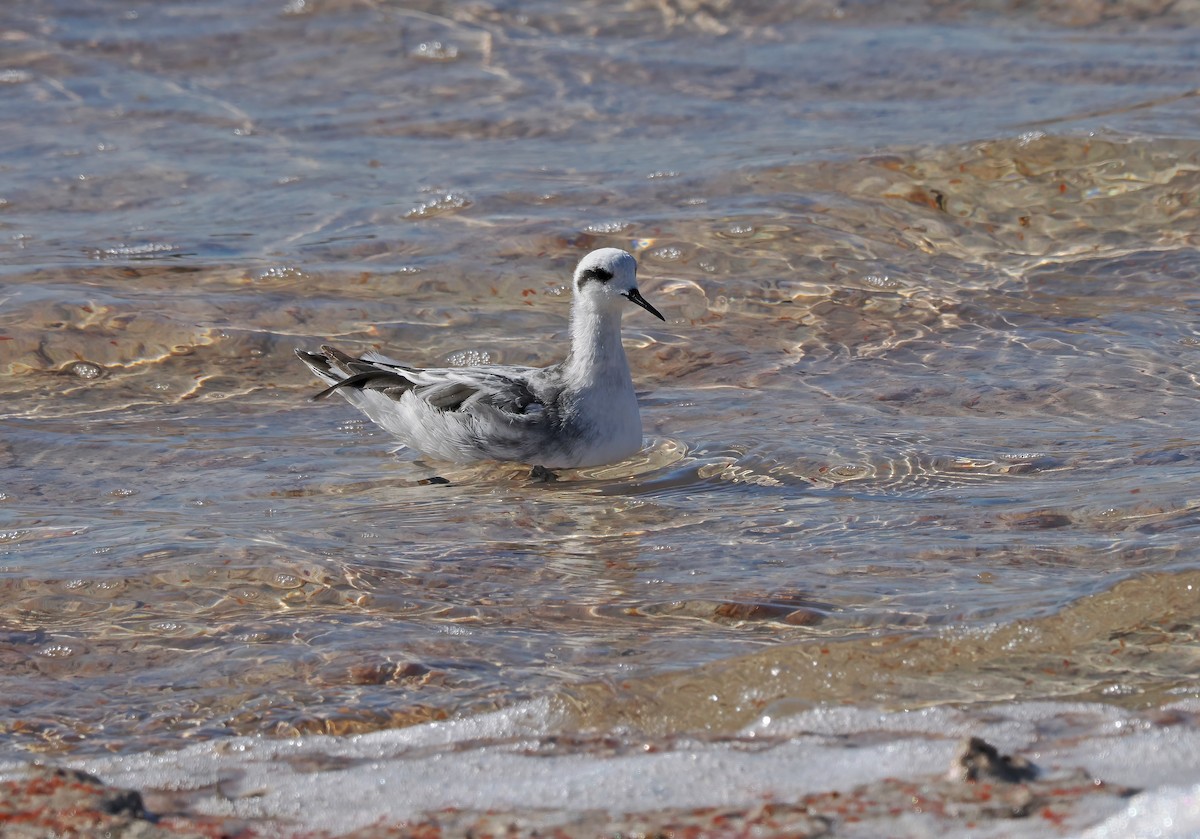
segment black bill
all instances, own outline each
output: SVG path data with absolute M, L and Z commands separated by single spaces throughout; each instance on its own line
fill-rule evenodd
M 632 302 L 638 305 L 665 322 L 665 317 L 654 307 L 642 297 L 639 291 L 636 288 L 631 290 L 624 295 Z

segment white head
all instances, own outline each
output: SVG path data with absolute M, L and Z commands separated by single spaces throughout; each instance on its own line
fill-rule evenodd
M 627 252 L 616 248 L 603 248 L 589 253 L 579 263 L 574 274 L 574 292 L 577 298 L 586 299 L 608 308 L 615 308 L 621 297 L 645 309 L 660 319 L 666 319 L 640 295 L 636 282 L 637 263 L 633 256 Z

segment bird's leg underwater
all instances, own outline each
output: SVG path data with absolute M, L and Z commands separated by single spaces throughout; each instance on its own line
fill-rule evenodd
M 558 476 L 552 471 L 541 465 L 536 465 L 530 470 L 529 478 L 532 482 L 539 483 L 551 483 L 558 480 Z

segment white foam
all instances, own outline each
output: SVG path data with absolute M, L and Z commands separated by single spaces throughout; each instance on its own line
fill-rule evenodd
M 1168 787 L 1134 796 L 1125 810 L 1082 834 L 1081 839 L 1165 839 L 1194 839 L 1200 835 L 1200 783 L 1186 788 Z
M 304 828 L 340 832 L 376 823 L 409 820 L 446 807 L 477 811 L 603 811 L 629 813 L 675 808 L 751 806 L 764 800 L 793 801 L 814 793 L 847 789 L 887 778 L 919 780 L 943 776 L 963 736 L 983 736 L 1005 751 L 1020 752 L 1050 772 L 1082 768 L 1107 782 L 1148 788 L 1122 811 L 1088 832 L 1087 837 L 1200 835 L 1200 732 L 1183 725 L 1162 727 L 1132 713 L 1099 704 L 1042 703 L 958 709 L 948 707 L 888 713 L 858 708 L 828 708 L 759 720 L 736 739 L 718 742 L 683 739 L 639 748 L 636 740 L 618 741 L 618 747 L 553 735 L 567 724 L 544 700 L 489 714 L 351 737 L 312 736 L 288 740 L 238 738 L 199 744 L 177 752 L 98 758 L 72 763 L 114 785 L 143 789 L 196 790 L 194 808 L 198 813 L 286 820 Z M 1044 828 L 1030 820 L 1018 833 L 1037 837 Z M 929 827 L 913 822 L 907 835 L 919 835 Z

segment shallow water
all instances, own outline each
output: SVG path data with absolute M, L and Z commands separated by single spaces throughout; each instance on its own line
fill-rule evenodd
M 825 702 L 892 707 L 1066 697 L 1151 707 L 1195 693 L 1200 433 L 1197 394 L 1200 155 L 1194 21 L 1170 12 L 1065 6 L 998 14 L 988 6 L 721 4 L 388 4 L 349 2 L 122 4 L 58 0 L 5 7 L 0 174 L 0 393 L 0 645 L 5 754 L 139 750 L 236 733 L 350 732 L 410 724 L 552 696 L 586 729 L 723 732 Z M 637 460 L 534 485 L 513 466 L 446 467 L 400 451 L 343 403 L 305 401 L 318 387 L 291 353 L 294 346 L 382 347 L 417 363 L 553 363 L 564 349 L 569 271 L 582 252 L 621 246 L 639 255 L 642 290 L 669 322 L 630 309 L 624 330 L 646 421 L 647 448 Z

